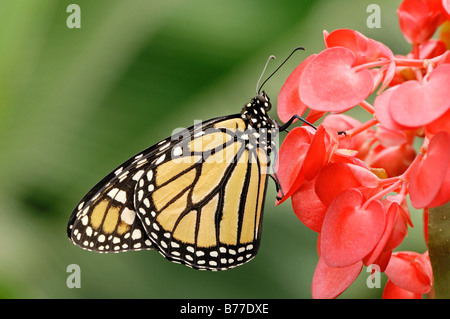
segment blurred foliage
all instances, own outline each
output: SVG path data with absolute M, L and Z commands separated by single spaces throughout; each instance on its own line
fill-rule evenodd
M 279 61 L 300 44 L 308 49 L 305 53 L 299 53 L 264 87 L 276 105 L 276 96 L 286 77 L 304 57 L 323 49 L 322 31 L 340 28 L 353 28 L 390 46 L 395 52 L 403 53 L 409 50 L 398 29 L 395 11 L 400 1 L 377 1 L 382 10 L 382 29 L 368 29 L 366 24 L 368 0 L 286 1 L 249 0 L 209 1 L 82 0 L 72 1 L 30 0 L 0 0 L 0 298 L 310 298 L 310 287 L 317 259 L 316 234 L 301 224 L 292 212 L 289 202 L 275 208 L 275 187 L 271 182 L 265 208 L 264 234 L 259 254 L 251 263 L 225 272 L 201 272 L 168 262 L 157 253 L 147 251 L 105 255 L 85 251 L 71 244 L 64 233 L 70 213 L 79 200 L 96 182 L 128 158 L 172 133 L 173 128 L 191 126 L 194 120 L 235 113 L 254 95 L 256 82 L 268 55 L 275 54 Z M 361 276 L 340 298 L 380 298 L 382 289 L 367 289 L 364 269 Z M 406 249 L 424 251 L 420 215 L 412 217 L 417 225 L 410 235 Z M 72 2 L 81 7 L 81 30 L 66 27 L 67 7 Z M 68 264 L 78 264 L 81 268 L 81 289 L 69 289 L 66 285 Z M 277 61 L 268 68 L 273 70 Z

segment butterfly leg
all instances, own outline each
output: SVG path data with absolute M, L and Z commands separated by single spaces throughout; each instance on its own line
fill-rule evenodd
M 271 161 L 271 166 L 273 174 L 268 174 L 275 183 L 277 194 L 276 198 L 278 201 L 282 199 L 284 197 L 284 193 L 280 182 L 278 177 L 276 173 L 276 169 L 275 166 L 277 162 L 278 157 L 278 153 L 276 148 L 274 147 L 273 149 L 275 150 L 274 155 L 274 159 L 275 160 Z M 279 194 L 277 193 L 281 193 L 281 197 L 277 195 Z
M 281 196 L 276 195 L 276 199 L 279 201 L 284 197 L 284 193 L 281 185 L 279 181 L 278 177 L 276 173 L 273 173 L 273 175 L 269 175 L 275 183 L 276 187 L 277 194 L 280 193 L 281 193 Z
M 293 115 L 295 116 L 292 116 L 290 120 L 289 120 L 283 125 L 279 127 L 279 131 L 286 131 L 288 127 L 292 124 L 295 119 L 297 119 L 301 121 L 310 126 L 316 130 L 317 130 L 317 127 L 312 124 L 306 120 L 302 117 L 298 115 Z
M 291 119 L 281 126 L 279 126 L 279 130 L 280 132 L 284 131 L 289 132 L 288 127 L 292 124 L 295 119 L 297 119 L 301 121 L 310 126 L 316 130 L 317 130 L 317 127 L 312 124 L 304 119 L 303 117 L 296 115 L 295 115 L 291 117 Z M 347 136 L 347 135 L 346 131 L 338 131 L 337 134 L 339 135 L 343 134 L 343 135 Z
M 288 127 L 292 124 L 295 119 L 297 119 L 301 121 L 310 126 L 316 130 L 318 128 L 300 116 L 296 115 L 295 115 L 291 117 L 291 119 L 281 126 L 278 127 L 279 131 L 284 131 L 289 132 Z M 274 172 L 273 175 L 269 175 L 275 183 L 276 187 L 277 193 L 281 193 L 281 197 L 277 195 L 276 198 L 279 202 L 284 196 L 284 193 L 281 185 L 277 175 L 275 171 L 274 167 L 272 167 Z M 339 131 L 337 132 L 340 136 L 342 134 L 346 136 L 348 136 L 347 135 L 346 131 Z M 274 162 L 275 163 L 276 161 L 276 157 Z M 274 156 L 277 156 L 277 152 L 276 155 Z

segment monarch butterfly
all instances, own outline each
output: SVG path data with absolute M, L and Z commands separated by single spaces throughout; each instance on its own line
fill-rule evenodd
M 255 97 L 237 114 L 215 118 L 189 128 L 177 135 L 165 139 L 129 159 L 104 178 L 85 195 L 73 211 L 68 223 L 67 232 L 69 239 L 75 244 L 85 249 L 100 252 L 118 252 L 134 250 L 157 250 L 167 259 L 196 269 L 215 270 L 225 270 L 246 263 L 255 257 L 260 246 L 263 211 L 270 166 L 270 154 L 274 147 L 273 137 L 277 132 L 277 126 L 267 113 L 271 108 L 271 101 L 264 91 L 260 92 L 262 84 Z

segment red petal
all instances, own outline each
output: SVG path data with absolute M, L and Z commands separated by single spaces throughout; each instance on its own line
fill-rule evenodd
M 299 189 L 292 194 L 291 199 L 294 212 L 301 222 L 308 227 L 314 231 L 320 232 L 327 207 L 323 204 L 317 196 L 314 188 L 315 182 L 315 178 L 314 180 L 305 182 Z
M 442 0 L 443 7 L 447 14 L 447 19 L 450 19 L 450 0 Z
M 395 224 L 395 221 L 399 207 L 397 203 L 392 203 L 389 208 L 386 214 L 386 219 L 385 228 L 383 234 L 381 238 L 375 247 L 363 260 L 365 265 L 376 264 L 380 265 L 379 259 L 384 258 L 383 253 L 385 253 L 384 249 L 389 239 Z M 383 267 L 380 271 L 384 271 Z M 388 264 L 386 263 L 384 267 Z
M 303 71 L 306 66 L 316 55 L 315 54 L 306 58 L 289 76 L 285 82 L 279 93 L 277 101 L 277 112 L 279 117 L 281 121 L 286 122 L 290 120 L 292 116 L 297 115 L 301 116 L 305 111 L 307 107 L 300 99 L 299 94 L 299 84 Z
M 312 180 L 317 174 L 322 167 L 328 163 L 333 152 L 337 147 L 338 141 L 337 132 L 332 129 L 328 129 L 325 125 L 320 125 L 317 130 L 312 140 L 303 164 L 304 168 L 304 175 L 306 180 Z
M 399 210 L 395 217 L 396 217 L 394 223 L 393 228 L 384 248 L 385 251 L 391 251 L 400 245 L 403 240 L 407 234 L 408 230 L 407 224 L 408 222 L 408 216 L 404 213 L 403 208 L 399 205 Z
M 429 135 L 433 135 L 441 131 L 446 131 L 449 135 L 450 133 L 450 108 L 446 113 L 433 122 L 427 125 L 426 128 L 426 132 L 427 136 L 432 137 Z
M 409 166 L 413 161 L 416 156 L 415 150 L 413 146 L 409 144 L 405 144 L 400 146 L 384 147 L 379 145 L 372 149 L 368 155 L 365 159 L 366 164 L 370 167 L 383 168 L 386 172 L 389 177 L 398 176 L 402 174 Z
M 307 117 L 306 116 L 306 121 L 310 122 L 308 123 L 313 123 L 320 119 L 326 112 L 318 111 L 311 109 L 310 110 Z
M 446 172 L 446 173 L 444 177 L 443 182 L 437 194 L 433 200 L 428 206 L 428 207 L 432 208 L 444 205 L 444 204 L 450 200 L 450 161 Z
M 431 265 L 424 256 L 414 252 L 398 252 L 392 254 L 390 261 L 385 271 L 385 272 L 388 277 L 396 286 L 418 294 L 423 294 L 428 293 L 431 289 L 431 277 L 430 275 Z
M 431 73 L 427 82 L 421 83 L 417 81 L 408 81 L 400 85 L 391 95 L 388 108 L 393 120 L 401 125 L 409 127 L 416 127 L 426 125 L 437 119 L 445 113 L 450 107 L 450 100 L 447 95 L 450 91 L 450 65 L 444 64 L 439 66 Z
M 378 140 L 381 145 L 385 147 L 398 146 L 402 145 L 409 142 L 410 141 L 410 137 L 408 135 L 405 131 L 397 130 L 392 130 L 387 128 L 382 125 L 379 125 L 375 134 L 376 139 Z
M 399 287 L 392 283 L 392 281 L 388 280 L 386 284 L 383 292 L 382 299 L 422 299 L 422 294 L 418 294 Z
M 337 297 L 351 285 L 358 276 L 361 271 L 363 265 L 360 261 L 346 267 L 336 268 L 329 267 L 324 261 L 323 258 L 320 258 L 315 270 L 312 285 L 312 297 L 315 299 L 329 299 Z
M 354 71 L 355 54 L 350 50 L 343 47 L 334 47 L 323 51 L 305 67 L 299 86 L 301 100 L 312 109 L 320 111 L 325 111 L 342 112 L 348 110 L 362 101 L 370 94 L 373 86 L 373 80 L 372 73 L 368 70 L 364 69 L 359 71 Z
M 437 39 L 431 39 L 419 46 L 419 58 L 422 59 L 429 59 L 433 58 L 442 54 L 447 50 L 445 42 L 442 41 Z
M 376 97 L 374 102 L 374 106 L 375 114 L 380 123 L 385 127 L 392 130 L 404 130 L 410 128 L 396 122 L 391 115 L 389 111 L 389 105 L 391 97 L 395 90 L 399 88 L 399 84 L 385 91 L 381 94 Z
M 385 224 L 385 215 L 384 208 L 381 202 L 377 201 L 373 201 L 363 206 L 364 201 L 362 193 L 355 189 L 348 189 L 337 196 L 327 210 L 322 227 L 321 234 L 321 248 L 322 256 L 327 264 L 332 267 L 343 267 L 348 266 L 364 258 L 375 246 L 381 237 Z
M 347 48 L 353 51 L 356 57 L 357 57 L 354 66 L 373 61 L 378 61 L 381 56 L 389 59 L 394 57 L 393 53 L 388 47 L 381 43 L 365 36 L 357 31 L 349 29 L 339 29 L 330 33 L 326 38 L 326 47 L 329 48 L 339 46 Z
M 322 124 L 332 128 L 336 131 L 345 131 L 356 127 L 362 124 L 359 121 L 347 115 L 343 114 L 330 114 L 324 118 Z M 350 138 L 346 138 L 339 141 L 339 149 L 359 150 L 362 144 L 367 140 L 367 135 L 365 131 Z
M 339 162 L 337 163 L 331 163 L 324 168 L 317 177 L 315 190 L 318 196 L 325 206 L 329 206 L 334 199 L 343 191 L 352 188 L 376 188 L 379 184 L 379 179 L 371 172 L 369 170 L 353 164 Z
M 285 200 L 295 191 L 294 187 L 298 188 L 302 181 L 302 174 L 300 174 L 304 159 L 310 144 L 313 135 L 304 127 L 296 127 L 289 132 L 282 144 L 279 151 L 277 167 L 276 173 L 282 188 L 284 195 L 283 199 L 277 203 L 279 204 Z
M 417 164 L 412 170 L 409 179 L 409 191 L 412 205 L 417 208 L 428 207 L 433 200 L 438 194 L 443 184 L 447 187 L 449 182 L 449 178 L 447 172 L 449 170 L 450 156 L 450 135 L 445 132 L 438 132 L 431 140 L 429 144 L 428 151 L 423 161 Z

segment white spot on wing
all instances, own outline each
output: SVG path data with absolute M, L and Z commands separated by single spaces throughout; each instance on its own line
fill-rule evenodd
M 107 195 L 111 198 L 114 198 L 119 191 L 119 189 L 118 188 L 114 188 L 110 190 Z
M 169 141 L 168 143 L 160 147 L 159 150 L 161 151 L 169 147 L 171 143 Z
M 87 225 L 89 220 L 87 215 L 85 215 L 81 220 L 82 223 L 85 227 Z
M 126 192 L 122 190 L 120 190 L 119 192 L 118 190 L 117 196 L 116 194 L 115 200 L 121 203 L 125 204 L 126 202 Z
M 126 207 L 125 207 L 121 215 L 121 219 L 126 223 L 129 225 L 132 225 L 135 219 L 136 214 L 135 211 L 132 210 Z
M 138 171 L 135 175 L 134 175 L 132 179 L 136 181 L 137 181 L 141 178 L 145 171 L 143 170 Z
M 158 165 L 163 162 L 165 158 L 165 154 L 164 154 L 158 158 L 155 163 L 155 165 Z
M 132 234 L 131 236 L 133 240 L 141 238 L 142 235 L 140 230 L 139 229 L 135 229 Z
M 173 155 L 177 156 L 182 155 L 182 148 L 179 146 L 173 149 Z

